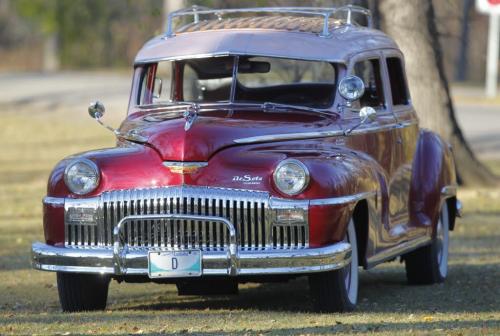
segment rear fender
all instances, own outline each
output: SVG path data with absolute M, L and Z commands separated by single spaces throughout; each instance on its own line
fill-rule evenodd
M 434 233 L 441 207 L 445 201 L 449 200 L 448 205 L 456 199 L 456 185 L 457 187 L 454 159 L 450 144 L 448 144 L 436 134 L 428 130 L 421 130 L 413 163 L 409 202 L 410 214 L 410 220 L 414 226 L 421 227 L 427 227 L 432 234 Z M 450 222 L 452 230 L 454 221 Z

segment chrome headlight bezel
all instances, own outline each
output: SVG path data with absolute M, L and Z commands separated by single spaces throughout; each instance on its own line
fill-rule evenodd
M 92 192 L 99 186 L 101 177 L 100 176 L 100 171 L 97 165 L 92 161 L 88 159 L 83 158 L 79 158 L 74 160 L 67 165 L 64 172 L 64 181 L 69 190 L 73 193 L 79 195 L 84 195 L 88 194 Z M 94 173 L 95 177 L 95 181 L 92 186 L 87 188 L 81 189 L 76 188 L 74 183 L 70 180 L 73 178 L 70 176 L 72 167 L 73 168 L 78 165 L 84 165 L 88 167 Z
M 301 193 L 308 187 L 310 179 L 310 174 L 308 169 L 306 165 L 300 161 L 296 159 L 286 159 L 281 161 L 275 169 L 273 173 L 273 179 L 275 187 L 282 193 L 291 196 L 296 195 Z M 299 168 L 303 173 L 303 178 L 301 184 L 298 188 L 294 188 L 293 190 L 286 190 L 283 186 L 280 180 L 279 173 L 281 169 L 288 165 L 292 165 L 296 167 L 294 168 Z

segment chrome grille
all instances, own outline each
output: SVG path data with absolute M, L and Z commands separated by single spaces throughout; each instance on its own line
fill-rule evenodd
M 231 221 L 235 227 L 239 240 L 240 250 L 257 250 L 267 248 L 284 249 L 308 247 L 308 230 L 307 225 L 280 226 L 272 227 L 269 205 L 269 195 L 264 192 L 216 188 L 183 186 L 173 187 L 113 191 L 104 193 L 98 199 L 96 225 L 80 224 L 66 225 L 66 245 L 111 247 L 113 243 L 113 229 L 122 218 L 131 215 L 162 214 L 186 214 L 223 217 Z M 206 250 L 223 250 L 229 245 L 229 237 L 226 227 L 221 223 L 206 221 L 184 220 L 168 220 L 135 220 L 124 224 L 123 233 L 125 241 L 129 248 L 199 249 Z

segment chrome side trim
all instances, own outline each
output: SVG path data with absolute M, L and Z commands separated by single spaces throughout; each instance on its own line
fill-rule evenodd
M 237 273 L 232 275 L 260 275 L 283 274 L 304 274 L 339 269 L 350 263 L 351 257 L 351 245 L 342 241 L 325 247 L 294 250 L 282 250 L 268 249 L 261 251 L 239 251 Z M 71 247 L 57 247 L 37 242 L 32 244 L 32 265 L 35 269 L 48 271 L 109 274 L 114 275 L 115 271 L 113 263 L 114 250 L 107 248 L 99 248 L 91 249 Z M 228 275 L 228 254 L 221 251 L 207 251 L 202 253 L 203 275 Z M 123 272 L 129 275 L 148 275 L 148 250 L 131 250 L 127 253 L 125 262 L 126 268 Z
M 55 207 L 63 207 L 65 203 L 65 198 L 61 198 L 55 197 L 45 196 L 42 201 L 44 203 L 42 204 L 49 205 Z
M 441 193 L 442 195 L 447 197 L 456 196 L 457 194 L 457 185 L 448 185 L 450 186 L 445 186 L 441 189 Z
M 296 140 L 314 138 L 318 138 L 338 136 L 344 135 L 344 130 L 336 130 L 334 131 L 312 132 L 291 133 L 285 134 L 275 134 L 243 138 L 232 140 L 238 144 L 249 144 L 263 142 L 279 141 L 288 140 Z
M 237 144 L 250 144 L 264 142 L 295 140 L 300 140 L 316 138 L 321 138 L 339 136 L 347 136 L 344 130 L 337 130 L 333 131 L 305 132 L 298 133 L 278 134 L 263 135 L 232 140 Z M 355 129 L 348 135 L 355 135 L 366 134 L 393 129 L 412 126 L 418 124 L 418 121 L 414 120 L 406 122 L 393 124 L 375 127 L 376 126 Z
M 423 246 L 430 244 L 432 240 L 430 236 L 422 236 L 412 240 L 404 242 L 398 245 L 394 246 L 374 255 L 367 260 L 367 269 L 372 268 L 377 265 L 384 262 L 401 255 L 412 251 Z
M 356 202 L 360 200 L 375 196 L 377 195 L 376 191 L 371 191 L 367 192 L 364 192 L 352 195 L 321 199 L 313 199 L 308 203 L 312 206 L 333 205 L 337 205 L 348 204 Z

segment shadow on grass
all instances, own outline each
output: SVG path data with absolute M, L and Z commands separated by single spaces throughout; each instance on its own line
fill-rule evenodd
M 278 328 L 250 330 L 259 334 L 286 335 L 331 335 L 335 333 L 363 334 L 370 333 L 388 332 L 398 334 L 403 332 L 423 330 L 439 333 L 443 333 L 455 329 L 477 329 L 478 333 L 487 334 L 500 328 L 500 320 L 477 321 L 469 320 L 461 320 L 459 321 L 427 322 L 419 322 L 415 321 L 391 323 L 384 322 L 382 323 L 364 323 L 342 324 L 334 324 L 330 326 L 323 326 L 300 328 Z M 194 334 L 203 336 L 220 335 L 249 335 L 249 330 L 227 332 L 221 330 L 213 332 L 194 332 Z M 162 335 L 177 335 L 189 332 L 184 331 L 182 332 L 162 333 Z M 155 333 L 151 333 L 146 335 L 158 335 Z
M 0 272 L 5 271 L 12 271 L 27 270 L 32 269 L 30 256 L 25 254 L 11 254 L 13 255 L 0 256 Z
M 161 329 L 161 335 L 197 334 L 202 336 L 219 335 L 245 335 L 254 334 L 291 335 L 329 335 L 337 333 L 361 334 L 387 332 L 397 334 L 405 332 L 428 331 L 432 333 L 442 333 L 456 329 L 477 330 L 477 334 L 490 334 L 498 332 L 500 327 L 500 320 L 496 319 L 482 320 L 467 320 L 425 321 L 409 319 L 407 321 L 395 322 L 366 322 L 344 323 L 332 318 L 332 324 L 312 327 L 282 328 L 260 328 L 258 327 L 227 331 L 222 329 L 215 331 L 189 331 L 194 326 L 186 325 L 186 329 L 169 332 Z M 30 323 L 39 324 L 64 322 L 68 315 L 61 314 L 56 316 L 27 316 L 15 319 L 15 323 Z M 126 315 L 100 317 L 92 315 L 74 316 L 78 324 L 95 323 L 101 320 L 108 323 L 114 323 L 123 321 L 128 319 Z M 142 314 L 136 314 L 132 317 L 135 319 L 139 318 L 143 323 L 155 323 L 156 317 L 146 313 Z M 218 313 L 210 316 L 214 321 L 223 320 L 227 317 L 227 313 Z M 124 332 L 112 333 L 116 335 L 130 335 L 132 332 Z M 172 318 L 184 318 L 183 314 L 173 314 Z M 160 331 L 149 333 L 140 333 L 143 335 L 158 335 Z M 0 325 L 5 324 L 0 321 Z
M 500 264 L 488 264 L 484 265 L 458 265 L 450 267 L 450 274 L 447 283 L 423 286 L 407 286 L 404 267 L 389 267 L 361 273 L 358 312 L 388 313 L 401 312 L 409 313 L 458 312 L 487 312 L 500 310 L 498 299 L 500 295 L 500 284 L 497 280 L 500 276 Z M 195 310 L 218 309 L 236 310 L 247 309 L 263 311 L 312 312 L 314 307 L 308 294 L 308 285 L 305 277 L 282 284 L 264 284 L 251 288 L 243 288 L 238 296 L 222 296 L 202 297 L 198 296 L 184 297 L 177 297 L 172 301 L 149 304 L 140 304 L 136 302 L 116 310 Z M 122 303 L 127 298 L 121 298 Z

